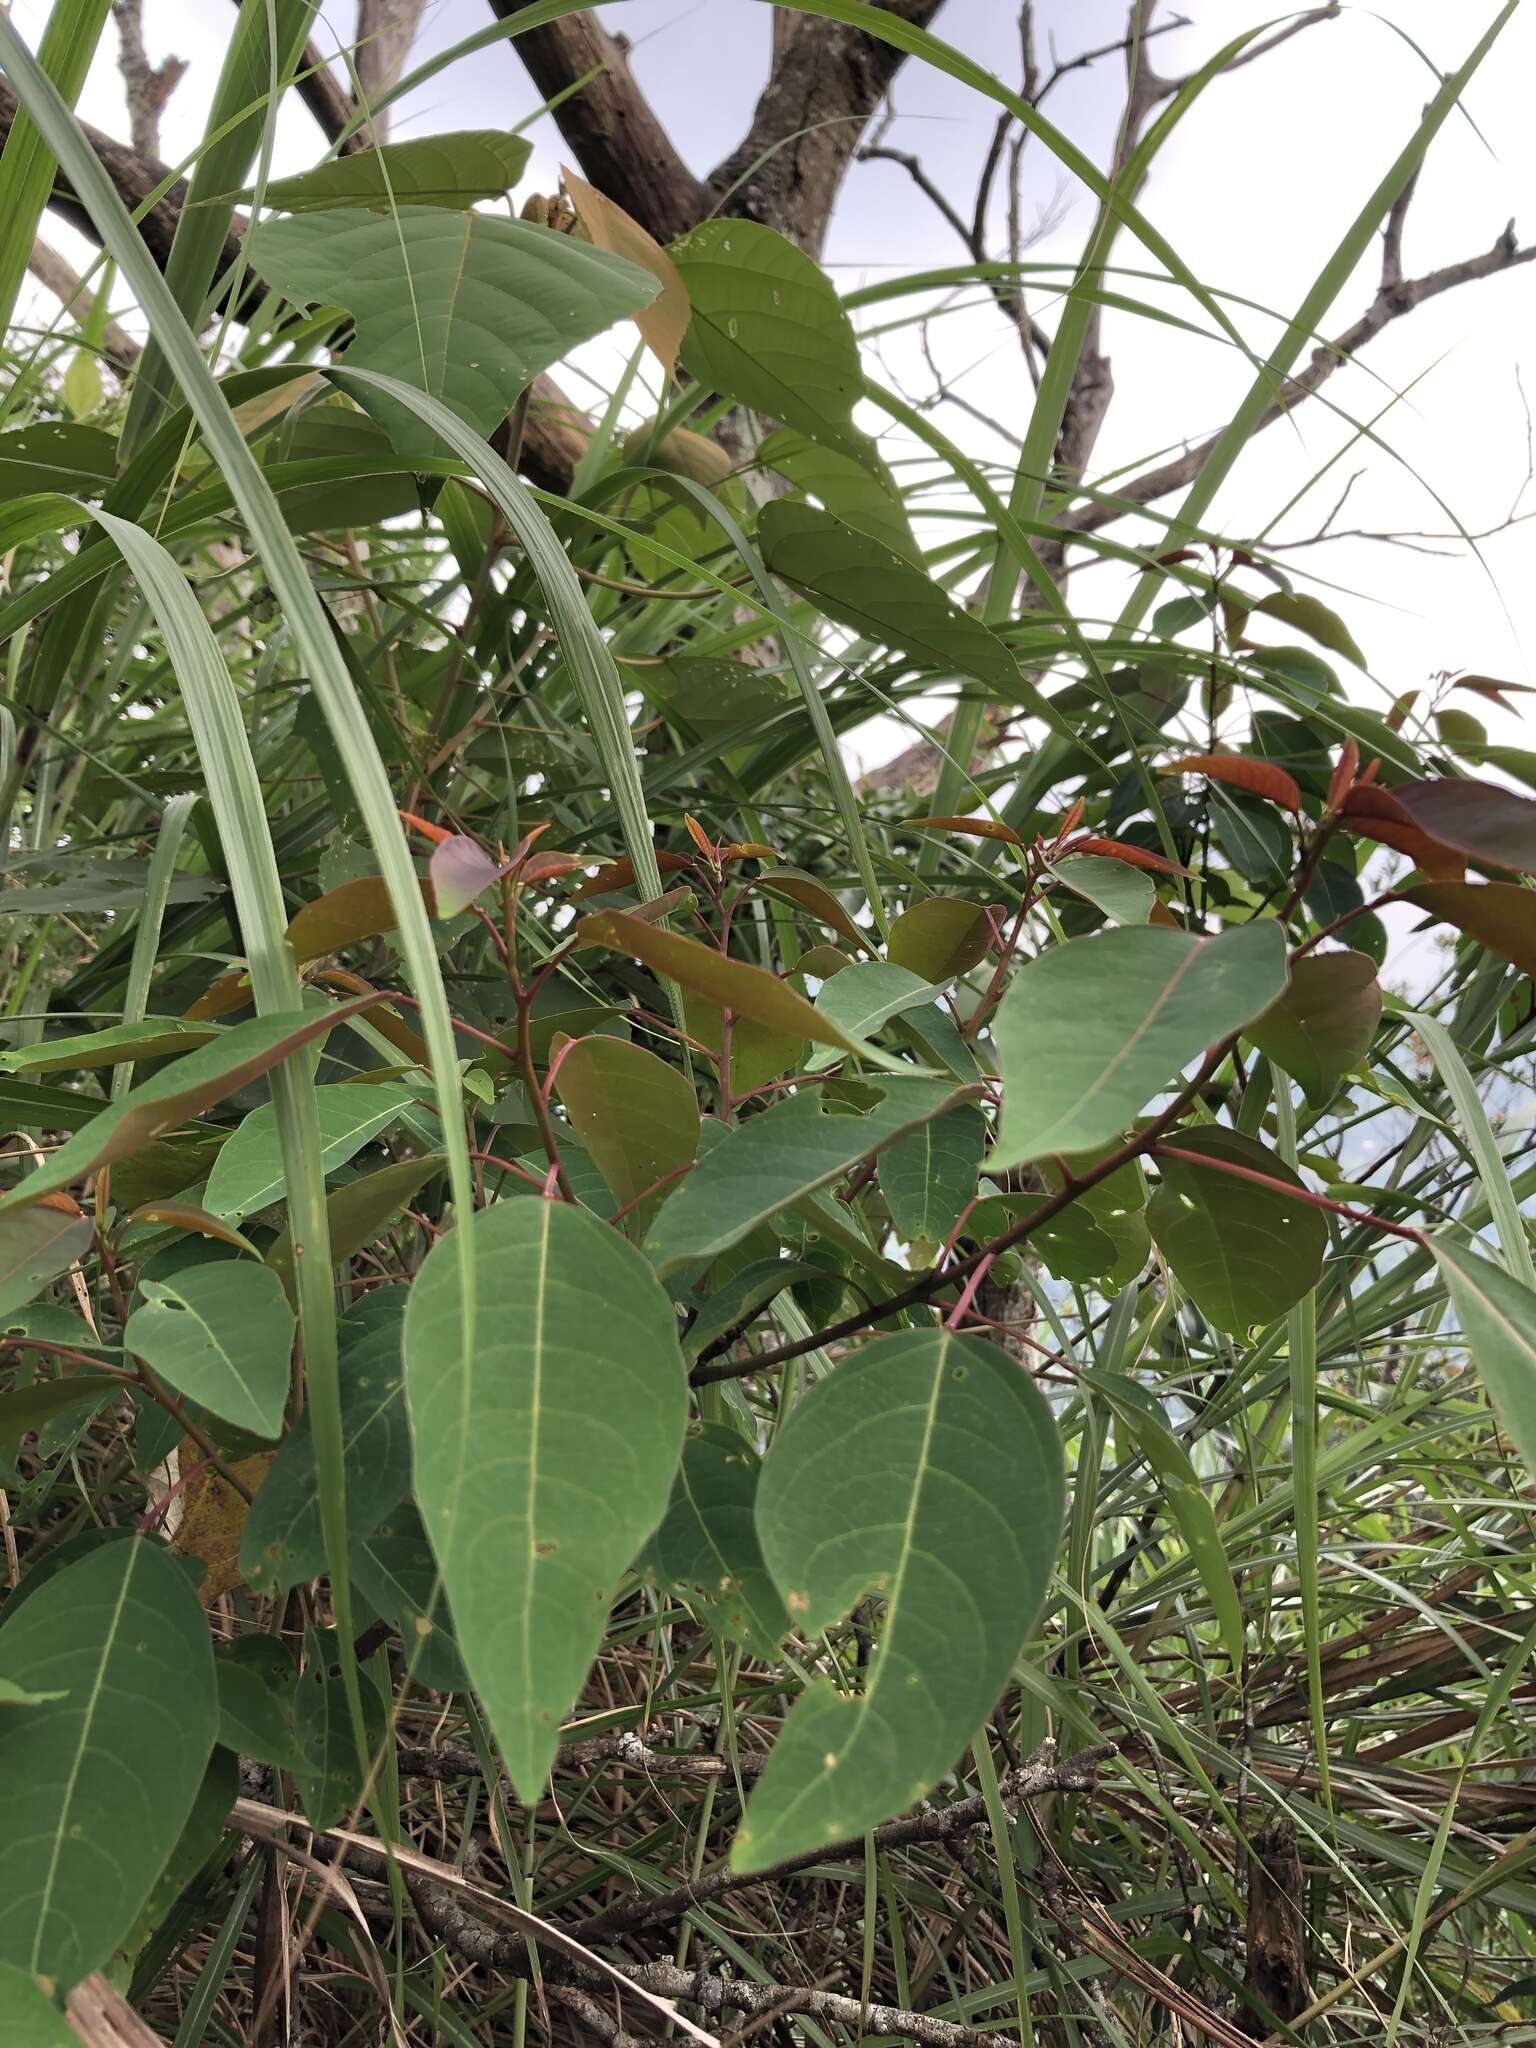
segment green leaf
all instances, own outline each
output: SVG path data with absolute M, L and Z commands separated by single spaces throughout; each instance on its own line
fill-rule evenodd
M 0 1678 L 64 1694 L 58 1700 L 0 1719 L 0 1766 L 7 1789 L 6 1833 L 12 1852 L 0 1908 L 0 1959 L 70 1986 L 104 1964 L 133 1927 L 186 1822 L 204 1774 L 217 1729 L 217 1701 L 208 1628 L 190 1580 L 166 1552 L 139 1538 L 108 1544 L 58 1573 L 0 1628 Z
M 210 1174 L 204 1196 L 204 1206 L 215 1215 L 237 1221 L 281 1199 L 284 1187 L 276 1107 L 265 1103 L 247 1115 L 222 1148 Z M 390 1126 L 417 1096 L 417 1090 L 388 1083 L 339 1083 L 315 1089 L 319 1121 L 322 1170 L 329 1175 Z
M 250 1633 L 218 1647 L 214 1657 L 219 1706 L 218 1742 L 239 1754 L 293 1773 L 303 1762 L 295 1724 L 295 1698 L 298 1675 L 289 1652 L 282 1642 L 271 1636 Z
M 767 226 L 739 220 L 711 220 L 690 232 L 668 250 L 687 288 L 693 312 L 681 350 L 682 363 L 700 383 L 806 435 L 819 444 L 865 462 L 871 451 L 867 437 L 852 423 L 853 408 L 863 392 L 863 373 L 854 330 L 832 285 L 812 258 Z
M 29 1386 L 13 1388 L 0 1394 L 0 1456 L 13 1457 L 23 1437 L 77 1408 L 85 1415 L 100 1407 L 110 1395 L 123 1391 L 123 1380 L 98 1374 L 80 1373 L 68 1377 L 38 1381 Z
M 1402 892 L 1402 898 L 1439 920 L 1450 924 L 1511 963 L 1525 975 L 1536 976 L 1536 891 L 1511 883 L 1446 883 L 1425 883 Z
M 1243 1669 L 1246 1633 L 1242 1610 L 1211 1501 L 1201 1484 L 1187 1451 L 1169 1427 L 1160 1403 L 1141 1384 L 1118 1373 L 1096 1372 L 1085 1376 L 1106 1398 L 1159 1483 L 1161 1499 L 1182 1536 L 1211 1604 L 1234 1674 Z
M 780 1640 L 792 1625 L 765 1565 L 754 1517 L 761 1462 L 756 1451 L 737 1429 L 715 1424 L 698 1426 L 688 1437 L 667 1512 L 646 1553 L 646 1564 L 660 1585 L 685 1601 L 712 1627 L 769 1662 L 778 1660 Z
M 1507 1429 L 1528 1471 L 1536 1471 L 1536 1294 L 1486 1258 L 1441 1235 L 1427 1241 L 1450 1291 L 1450 1295 L 1476 1365 L 1502 1426 Z
M 644 1247 L 659 1273 L 666 1274 L 696 1259 L 715 1257 L 793 1201 L 831 1182 L 901 1134 L 966 1099 L 950 1082 L 884 1077 L 870 1084 L 882 1097 L 866 1115 L 828 1113 L 818 1090 L 808 1088 L 734 1127 L 705 1152 L 694 1170 L 663 1204 Z
M 54 421 L 42 421 L 0 435 L 0 503 L 40 493 L 58 492 L 87 499 L 100 498 L 117 473 L 117 442 L 115 436 L 93 426 Z
M 0 2036 L 16 2048 L 80 2048 L 80 2037 L 29 1972 L 11 1963 L 0 1962 Z
M 555 1081 L 573 1127 L 620 1207 L 635 1204 L 627 1219 L 631 1235 L 640 1236 L 670 1190 L 671 1178 L 693 1161 L 698 1151 L 700 1120 L 694 1089 L 678 1070 L 632 1041 L 598 1035 L 580 1039 L 563 1050 Z M 669 1184 L 652 1195 L 645 1194 L 664 1178 Z
M 985 1121 L 977 1109 L 968 1105 L 947 1111 L 892 1142 L 880 1155 L 879 1182 L 894 1226 L 903 1239 L 945 1240 L 974 1195 L 987 1136 Z
M 833 447 L 823 446 L 790 428 L 781 428 L 765 437 L 757 449 L 758 460 L 788 479 L 797 489 L 818 500 L 832 516 L 880 541 L 918 568 L 922 557 L 912 536 L 896 485 L 872 449 L 864 459 L 856 459 Z
M 526 167 L 532 145 L 523 137 L 499 130 L 462 130 L 418 137 L 328 159 L 307 172 L 269 182 L 262 195 L 267 207 L 285 213 L 309 213 L 331 208 L 365 207 L 388 215 L 398 206 L 468 209 L 477 201 L 497 198 L 515 185 Z
M 757 1524 L 765 1558 L 795 1626 L 811 1639 L 838 1622 L 869 1593 L 882 1594 L 888 1607 L 864 1689 L 850 1698 L 818 1678 L 793 1708 L 738 1829 L 731 1861 L 743 1873 L 860 1833 L 927 1796 L 993 1708 L 1033 1627 L 1058 1547 L 1064 1502 L 1062 1454 L 1048 1406 L 1027 1374 L 992 1344 L 942 1330 L 877 1338 L 816 1385 L 788 1416 L 765 1463 L 758 1493 Z
M 163 1132 L 188 1121 L 326 1034 L 349 1013 L 346 1005 L 324 1014 L 276 1013 L 237 1025 L 137 1086 L 119 1100 L 104 1108 L 39 1167 L 0 1199 L 0 1211 L 30 1204 L 85 1174 L 133 1152 Z
M 1241 600 L 1249 610 L 1277 619 L 1362 668 L 1369 666 L 1346 624 L 1333 610 L 1311 595 L 1291 592 L 1274 592 L 1252 601 L 1245 597 Z
M 815 1003 L 818 1014 L 864 1049 L 863 1057 L 887 1066 L 896 1064 L 874 1050 L 871 1039 L 894 1019 L 912 1010 L 933 1007 L 934 988 L 908 969 L 888 961 L 864 959 L 845 968 L 822 984 Z M 809 1070 L 816 1071 L 836 1063 L 835 1053 L 820 1053 L 809 1062 Z
M 310 1629 L 306 1635 L 305 1668 L 294 1689 L 294 1724 L 300 1760 L 293 1774 L 306 1817 L 314 1829 L 339 1826 L 362 1798 L 359 1757 L 350 1723 L 344 1687 L 336 1664 L 340 1651 L 333 1635 Z M 370 1674 L 360 1670 L 362 1708 L 369 1754 L 376 1754 L 385 1734 L 385 1708 Z
M 968 972 L 984 959 L 992 946 L 992 932 L 984 907 L 954 897 L 932 896 L 910 906 L 893 921 L 887 948 L 888 960 L 914 974 L 926 984 L 941 983 Z
M 775 499 L 761 508 L 758 523 L 759 539 L 768 568 L 833 618 L 869 639 L 898 648 L 943 675 L 966 674 L 990 683 L 1010 702 L 1019 690 L 1019 667 L 1007 647 L 977 618 L 966 612 L 937 584 L 883 542 L 844 525 L 828 513 L 799 502 Z
M 1115 859 L 1089 854 L 1070 854 L 1054 862 L 1049 870 L 1063 885 L 1101 910 L 1118 925 L 1146 925 L 1155 900 L 1155 890 L 1150 875 Z
M 1249 1026 L 1245 1035 L 1279 1067 L 1301 1085 L 1314 1110 L 1326 1107 L 1343 1076 L 1368 1055 L 1381 1015 L 1382 999 L 1374 961 L 1363 952 L 1345 951 L 1306 954 L 1292 964 L 1290 983 L 1280 1000 Z
M 418 1504 L 441 1570 L 462 1654 L 520 1798 L 540 1797 L 566 1714 L 596 1652 L 617 1581 L 665 1511 L 686 1427 L 686 1382 L 673 1309 L 643 1259 L 612 1230 L 571 1206 L 519 1198 L 498 1204 L 457 1225 L 476 1235 L 475 1344 L 466 1353 L 460 1267 L 452 1232 L 434 1244 L 410 1293 L 404 1343 Z
M 124 1347 L 142 1359 L 175 1390 L 231 1424 L 264 1439 L 278 1437 L 291 1382 L 291 1363 L 295 1321 L 280 1280 L 266 1265 L 239 1258 L 183 1268 L 168 1280 L 140 1279 L 141 1302 L 130 1315 L 124 1333 Z
M 89 1249 L 95 1237 L 92 1218 L 63 1196 L 0 1216 L 0 1316 L 6 1316 L 30 1302 L 47 1283 L 69 1269 Z
M 179 1018 L 145 1018 L 135 1023 L 121 1024 L 104 1031 L 69 1038 L 45 1040 L 31 1046 L 15 1048 L 0 1055 L 0 1066 L 9 1072 L 47 1073 L 85 1070 L 174 1055 L 197 1048 L 219 1034 L 217 1025 L 189 1023 Z
M 406 1494 L 410 1485 L 410 1449 L 403 1395 L 401 1344 L 406 1289 L 389 1286 L 367 1296 L 338 1326 L 347 1525 L 354 1559 L 357 1542 L 369 1535 Z M 241 1571 L 251 1589 L 275 1597 L 325 1571 L 325 1551 L 319 1516 L 319 1483 L 308 1412 L 291 1428 L 260 1487 L 245 1520 L 240 1547 Z
M 402 1501 L 385 1522 L 358 1543 L 352 1555 L 356 1584 L 370 1605 L 397 1631 L 419 1682 L 435 1691 L 452 1692 L 466 1688 L 465 1671 L 451 1627 L 438 1569 L 416 1509 Z
M 1251 921 L 1209 940 L 1163 927 L 1121 926 L 1054 946 L 1018 971 L 999 1008 L 994 1027 L 1005 1091 L 1002 1128 L 988 1168 L 1002 1170 L 1052 1153 L 1090 1150 L 1112 1138 L 1201 1051 L 1241 1028 L 1271 1005 L 1286 986 L 1286 941 L 1278 920 Z
M 362 1176 L 331 1193 L 325 1200 L 330 1254 L 337 1263 L 345 1262 L 374 1242 L 396 1218 L 420 1189 L 444 1169 L 445 1156 L 437 1154 L 402 1161 Z M 289 1224 L 267 1254 L 266 1263 L 280 1276 L 286 1288 L 292 1286 L 294 1267 L 292 1236 Z
M 1284 1190 L 1303 1186 L 1292 1169 L 1255 1140 L 1225 1127 L 1208 1126 L 1176 1133 L 1168 1142 L 1180 1152 L 1244 1167 L 1282 1185 L 1272 1189 L 1221 1171 L 1158 1154 L 1162 1183 L 1148 1207 L 1147 1218 L 1155 1242 L 1176 1275 L 1208 1320 L 1219 1329 L 1239 1334 L 1274 1321 L 1318 1284 L 1329 1237 L 1323 1212 Z
M 257 226 L 246 236 L 245 249 L 256 271 L 297 303 L 338 304 L 353 315 L 357 327 L 343 366 L 388 375 L 437 399 L 484 436 L 493 432 L 534 377 L 579 344 L 650 303 L 658 291 L 656 280 L 630 263 L 547 228 L 483 213 L 452 213 L 430 206 L 403 206 L 386 217 L 344 210 L 295 216 Z M 367 401 L 401 453 L 441 453 L 438 436 L 409 409 L 371 385 L 363 388 Z
M 631 954 L 647 966 L 712 1001 L 777 1033 L 803 1040 L 808 1038 L 847 1052 L 867 1052 L 867 1047 L 828 1021 L 821 1012 L 776 975 L 622 911 L 606 911 L 584 916 L 576 930 L 580 943 Z

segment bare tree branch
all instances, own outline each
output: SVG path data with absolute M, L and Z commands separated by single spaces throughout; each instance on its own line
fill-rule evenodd
M 1394 322 L 1430 300 L 1463 285 L 1486 279 L 1536 260 L 1536 244 L 1520 246 L 1512 222 L 1489 250 L 1422 276 L 1382 288 L 1365 314 L 1335 340 L 1315 350 L 1307 368 L 1288 381 L 1285 396 L 1260 418 L 1254 430 L 1270 426 L 1319 389 L 1331 375 Z M 1192 484 L 1217 444 L 1218 435 L 1208 439 L 1118 487 L 1113 497 L 1081 507 L 1067 515 L 1063 527 L 1075 533 L 1096 532 L 1131 510 Z
M 1343 0 L 1329 0 L 1329 4 L 1317 7 L 1295 18 L 1248 47 L 1223 68 L 1224 75 L 1261 59 L 1293 37 L 1320 23 L 1340 18 Z M 1184 77 L 1161 80 L 1159 97 L 1168 97 L 1178 92 L 1189 81 Z
M 353 59 L 363 100 L 371 108 L 376 106 L 401 76 L 418 31 L 427 0 L 358 0 L 356 45 Z M 374 144 L 388 139 L 389 110 L 371 115 L 367 125 Z
M 586 82 L 556 108 L 554 118 L 587 179 L 641 223 L 658 241 L 671 241 L 697 223 L 709 209 L 710 195 L 680 156 L 628 68 L 628 40 L 610 35 L 591 12 L 583 12 L 519 35 L 515 47 L 536 86 L 546 99 L 554 99 L 584 78 Z M 521 0 L 491 0 L 492 11 L 503 20 L 517 12 Z
M 721 212 L 769 224 L 814 255 L 820 253 L 835 197 L 865 129 L 903 63 L 905 53 L 849 24 L 803 17 L 793 36 L 783 40 L 747 133 L 736 149 L 712 172 L 707 184 Z M 869 0 L 871 4 L 915 26 L 926 27 L 939 12 L 944 0 Z
M 39 237 L 34 243 L 28 262 L 29 271 L 59 302 L 64 312 L 79 325 L 84 326 L 93 311 L 95 297 L 65 258 Z M 109 316 L 105 324 L 102 338 L 103 348 L 113 368 L 122 374 L 132 369 L 141 352 L 140 344 Z
M 143 156 L 158 156 L 160 150 L 159 127 L 163 109 L 188 68 L 185 61 L 171 54 L 157 66 L 150 62 L 143 39 L 142 0 L 112 0 L 112 12 L 119 39 L 119 69 L 123 78 L 132 145 Z

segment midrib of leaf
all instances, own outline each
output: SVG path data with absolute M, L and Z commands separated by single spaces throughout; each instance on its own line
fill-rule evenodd
M 134 1544 L 130 1543 L 118 1595 L 82 1720 L 79 1740 L 71 1764 L 53 1836 L 48 1867 L 34 1931 L 31 1968 L 37 1971 L 69 1813 L 93 1727 L 105 1679 L 107 1664 L 116 1640 L 139 1552 Z
M 528 1676 L 535 1669 L 532 1634 L 533 1595 L 536 1560 L 535 1535 L 539 1472 L 545 1340 L 545 1322 L 551 1204 L 545 1200 L 542 1207 L 532 1333 L 532 1368 L 528 1425 L 527 1541 L 524 1563 L 523 1634 L 524 1651 L 522 1670 L 526 1698 Z
M 228 1368 L 232 1377 L 254 1407 L 260 1408 L 254 1393 L 229 1352 L 208 1322 L 183 1295 L 177 1293 L 176 1298 L 181 1303 L 181 1313 L 186 1315 L 202 1329 L 211 1347 Z
M 942 1392 L 944 1367 L 951 1339 L 947 1330 L 940 1337 L 929 1400 L 904 1522 L 898 1563 L 887 1598 L 887 1637 L 899 1616 L 906 1575 L 915 1546 L 917 1519 L 931 1455 L 931 1447 Z M 839 1761 L 847 1755 L 867 1723 L 880 1692 L 888 1649 L 888 1641 L 881 1648 L 882 1662 L 866 1691 L 857 1699 L 854 1720 L 837 1753 Z M 824 1792 L 825 1770 L 808 1781 L 801 1793 L 775 1818 L 778 1828 L 809 1799 Z

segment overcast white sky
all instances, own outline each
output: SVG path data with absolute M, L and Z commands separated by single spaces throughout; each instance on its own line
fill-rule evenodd
M 1379 9 L 1353 8 L 1209 90 L 1162 154 L 1141 203 L 1195 272 L 1210 283 L 1285 311 L 1293 305 L 1412 128 L 1435 82 L 1415 44 L 1438 66 L 1456 65 L 1497 10 L 1494 0 L 1384 0 Z M 1450 294 L 1401 322 L 1327 387 L 1332 402 L 1362 420 L 1412 385 L 1378 428 L 1402 460 L 1366 447 L 1351 451 L 1280 528 L 1288 536 L 1313 531 L 1352 469 L 1361 468 L 1342 526 L 1446 531 L 1435 491 L 1473 532 L 1507 517 L 1528 471 L 1527 427 L 1517 376 L 1536 403 L 1536 264 Z M 1529 682 L 1536 639 L 1536 519 L 1484 542 L 1481 561 L 1458 542 L 1443 557 L 1342 540 L 1289 563 L 1354 594 L 1341 602 L 1371 663 L 1373 680 L 1352 685 L 1377 704 L 1445 669 L 1465 667 Z M 1405 253 L 1410 276 L 1489 246 L 1511 218 L 1536 238 L 1535 7 L 1519 10 L 1472 89 L 1469 121 L 1454 117 L 1436 148 L 1410 216 Z M 624 0 L 599 12 L 634 41 L 636 71 L 686 157 L 705 172 L 739 140 L 766 72 L 770 12 L 759 0 Z M 1107 324 L 1118 392 L 1097 457 L 1111 471 L 1220 426 L 1248 380 L 1241 359 L 1227 346 L 1117 312 Z M 841 287 L 962 258 L 952 233 L 894 165 L 854 167 L 828 245 L 828 261 Z M 993 115 L 971 92 L 915 59 L 900 74 L 891 144 L 914 152 L 966 212 Z M 1316 402 L 1260 439 L 1228 487 L 1215 516 L 1234 532 L 1259 530 L 1337 450 L 1349 430 Z M 536 97 L 511 48 L 490 48 L 440 75 L 396 113 L 396 136 L 450 127 L 514 124 L 532 111 Z M 1014 339 L 995 312 L 983 307 L 933 327 L 934 352 L 948 383 L 1014 432 L 1022 432 L 1031 395 Z M 233 7 L 222 0 L 146 0 L 150 54 L 175 51 L 192 63 L 165 120 L 164 153 L 173 160 L 195 147 Z M 1116 58 L 1065 79 L 1045 108 L 1076 142 L 1104 160 L 1119 102 L 1122 73 Z M 935 30 L 1016 84 L 1018 59 L 1014 0 L 947 0 Z M 1055 210 L 1061 223 L 1033 254 L 1073 258 L 1092 216 L 1089 198 L 1032 142 L 1026 157 L 1026 208 Z M 1184 0 L 1196 23 L 1157 42 L 1157 67 L 1183 73 L 1233 33 L 1278 16 L 1249 0 Z M 1125 0 L 1037 0 L 1039 28 L 1063 59 L 1122 32 Z M 435 0 L 427 9 L 417 60 L 485 25 L 485 0 Z M 81 105 L 96 124 L 125 133 L 110 28 Z M 300 168 L 321 152 L 318 134 L 295 102 L 281 123 L 278 169 Z M 539 120 L 529 185 L 552 189 L 563 153 L 552 121 Z M 1370 298 L 1375 256 L 1340 299 L 1331 327 L 1345 326 Z M 940 416 L 951 435 L 992 456 L 1004 447 L 952 407 Z M 46 0 L 15 0 L 15 19 L 33 37 L 47 11 Z M 925 371 L 900 344 L 885 360 L 919 390 Z M 1077 602 L 1110 608 L 1110 576 L 1097 572 Z M 1263 317 L 1239 311 L 1237 322 L 1255 345 L 1272 331 Z M 352 6 L 328 0 L 331 28 L 349 36 Z M 1529 734 L 1492 714 L 1500 736 L 1530 745 Z M 48 230 L 79 259 L 84 247 L 53 223 Z M 1170 295 L 1162 302 L 1204 323 L 1200 310 Z M 1121 262 L 1149 260 L 1122 235 Z

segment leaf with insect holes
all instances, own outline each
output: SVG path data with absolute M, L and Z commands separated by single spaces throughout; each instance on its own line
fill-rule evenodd
M 1415 886 L 1402 892 L 1402 898 L 1436 919 L 1452 925 L 1516 967 L 1522 973 L 1536 978 L 1536 891 L 1511 883 L 1440 882 Z
M 767 567 L 834 619 L 867 638 L 895 647 L 941 674 L 967 673 L 993 685 L 1008 699 L 1016 695 L 1020 686 L 1018 665 L 1008 648 L 978 618 L 959 607 L 943 588 L 882 541 L 845 525 L 828 513 L 799 501 L 771 500 L 759 512 L 758 533 Z
M 475 1297 L 466 1305 L 455 1231 L 438 1238 L 409 1293 L 404 1344 L 417 1500 L 443 1579 L 459 1646 L 520 1799 L 540 1797 L 561 1730 L 597 1650 L 618 1580 L 665 1513 L 685 1434 L 688 1393 L 674 1310 L 645 1260 L 619 1235 L 576 1207 L 516 1198 L 479 1212 L 455 1226 L 476 1233 Z
M 813 1641 L 872 1593 L 887 1605 L 876 1651 L 857 1694 L 841 1693 L 818 1677 L 793 1707 L 738 1827 L 731 1863 L 745 1874 L 863 1832 L 928 1796 L 992 1710 L 1034 1625 L 1059 1544 L 1064 1500 L 1062 1452 L 1050 1408 L 1028 1374 L 990 1342 L 933 1329 L 876 1338 L 815 1384 L 789 1413 L 764 1463 L 755 1517 L 765 1559 L 795 1628 Z
M 203 1779 L 217 1729 L 217 1702 L 208 1626 L 189 1578 L 162 1548 L 140 1537 L 111 1540 L 48 1579 L 0 1629 L 0 1677 L 56 1696 L 42 1704 L 0 1717 L 0 1769 L 5 1781 L 7 1838 L 13 1851 L 0 1904 L 0 1960 L 69 1986 L 103 1965 L 132 1930 L 152 1887 L 174 1849 Z
M 1284 991 L 1287 977 L 1285 935 L 1277 920 L 1250 921 L 1209 939 L 1150 925 L 1113 928 L 1053 946 L 1017 972 L 998 1010 L 993 1029 L 1004 1081 L 1004 1113 L 989 1170 L 1008 1168 L 1052 1153 L 1086 1151 L 1115 1137 L 1194 1057 L 1261 1015 Z
M 279 1436 L 290 1386 L 294 1317 L 278 1277 L 267 1267 L 249 1258 L 185 1267 L 168 1280 L 141 1279 L 141 1302 L 131 1313 L 124 1331 L 124 1345 L 175 1390 L 236 1427 L 265 1439 Z
M 1162 1181 L 1147 1210 L 1147 1221 L 1160 1252 L 1207 1319 L 1220 1330 L 1238 1333 L 1274 1322 L 1319 1282 L 1328 1236 L 1324 1214 L 1301 1198 L 1302 1183 L 1285 1163 L 1255 1140 L 1219 1125 L 1175 1133 L 1157 1156 Z M 1220 1170 L 1225 1163 L 1264 1175 L 1269 1186 Z
M 620 1207 L 629 1207 L 630 1235 L 639 1237 L 683 1170 L 693 1162 L 699 1149 L 700 1118 L 695 1091 L 679 1070 L 632 1041 L 598 1035 L 577 1040 L 563 1049 L 556 1072 L 556 1087 L 576 1133 Z
M 347 1018 L 371 1006 L 376 998 L 365 998 L 318 1015 L 277 1013 L 241 1023 L 181 1058 L 100 1111 L 19 1184 L 0 1198 L 0 1212 L 29 1205 L 88 1173 L 132 1153 L 163 1132 L 183 1124 L 324 1036 Z
M 1217 753 L 1185 756 L 1168 763 L 1161 772 L 1168 775 L 1196 774 L 1269 800 L 1296 814 L 1301 809 L 1301 793 L 1296 781 L 1289 773 L 1269 762 L 1242 755 Z
M 387 376 L 437 399 L 482 436 L 493 432 L 536 376 L 578 345 L 649 304 L 658 294 L 655 278 L 631 263 L 548 228 L 492 214 L 404 204 L 383 217 L 368 211 L 338 209 L 265 222 L 247 231 L 244 247 L 255 272 L 297 304 L 339 305 L 354 316 L 355 331 L 342 365 Z M 439 436 L 411 408 L 371 384 L 362 393 L 400 454 L 442 454 Z
M 1448 1286 L 1454 1308 L 1499 1420 L 1509 1433 L 1527 1470 L 1536 1470 L 1536 1293 L 1509 1275 L 1503 1267 L 1442 1235 L 1429 1240 L 1429 1247 Z
M 1278 1066 L 1302 1086 L 1313 1109 L 1325 1108 L 1344 1075 L 1367 1056 L 1381 1017 L 1382 997 L 1374 960 L 1362 952 L 1349 950 L 1305 955 L 1292 964 L 1290 983 L 1279 1001 L 1248 1027 L 1246 1035 Z

